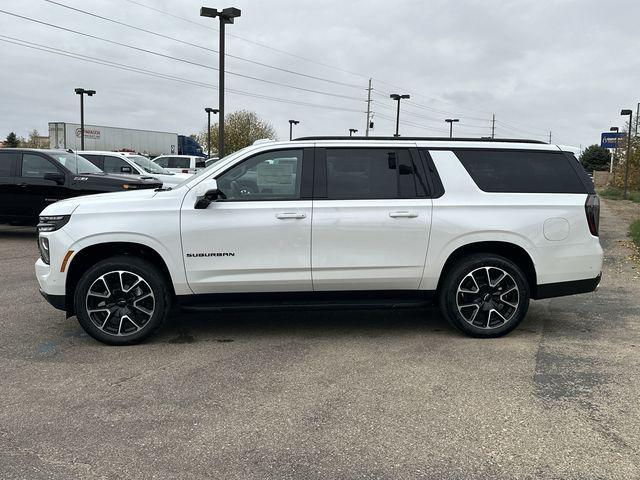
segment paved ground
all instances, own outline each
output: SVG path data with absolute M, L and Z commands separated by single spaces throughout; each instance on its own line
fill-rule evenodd
M 629 258 L 631 251 L 625 237 L 627 225 L 640 211 L 637 204 L 609 202 L 603 208 L 602 239 L 606 252 L 604 279 L 599 293 L 535 302 L 522 326 L 507 338 L 485 341 L 466 338 L 451 330 L 436 310 L 295 312 L 272 314 L 233 314 L 179 317 L 150 343 L 134 347 L 108 348 L 84 335 L 74 319 L 67 320 L 38 297 L 32 266 L 36 253 L 34 234 L 16 229 L 0 231 L 0 327 L 0 479 L 141 478 L 221 479 L 278 478 L 503 478 L 640 479 L 640 274 Z

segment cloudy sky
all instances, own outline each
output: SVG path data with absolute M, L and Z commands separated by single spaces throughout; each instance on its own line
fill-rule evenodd
M 235 0 L 233 4 L 205 3 L 212 7 L 234 6 L 242 10 L 242 16 L 227 28 L 227 53 L 239 58 L 227 58 L 227 111 L 251 109 L 275 126 L 281 140 L 288 137 L 288 119 L 299 119 L 296 135 L 347 134 L 350 127 L 364 133 L 367 78 L 373 77 L 374 135 L 391 135 L 394 129 L 395 103 L 389 99 L 389 93 L 409 93 L 412 98 L 402 105 L 401 135 L 447 135 L 446 117 L 461 118 L 453 134 L 472 136 L 490 135 L 491 115 L 496 114 L 496 136 L 547 139 L 551 130 L 554 143 L 580 146 L 598 142 L 600 131 L 622 123 L 620 108 L 635 108 L 640 99 L 640 2 L 636 0 L 481 0 L 343 1 Z M 78 99 L 73 92 L 75 86 L 97 90 L 97 95 L 86 102 L 86 123 L 165 131 L 187 134 L 202 130 L 206 123 L 205 106 L 217 107 L 217 30 L 217 21 L 199 17 L 200 0 L 1 0 L 1 10 L 123 44 L 117 45 L 0 12 L 0 56 L 3 65 L 0 86 L 0 137 L 13 130 L 24 136 L 34 128 L 46 133 L 49 121 L 79 122 Z M 166 38 L 71 10 L 63 5 L 132 25 L 170 38 Z M 81 55 L 83 60 L 25 47 L 25 41 L 34 47 Z

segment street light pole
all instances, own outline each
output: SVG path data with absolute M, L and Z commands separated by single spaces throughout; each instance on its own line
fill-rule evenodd
M 290 142 L 292 139 L 292 131 L 293 125 L 297 125 L 300 123 L 299 121 L 290 119 L 289 122 L 290 127 L 289 128 L 289 136 Z
M 628 180 L 630 160 L 631 138 L 632 121 L 632 117 L 633 113 L 631 109 L 621 109 L 621 115 L 624 116 L 629 115 L 629 122 L 627 140 L 626 163 L 625 167 L 624 186 L 623 198 L 626 199 L 628 198 Z
M 615 139 L 615 145 L 610 163 L 610 173 L 613 173 L 613 168 L 614 160 L 615 160 L 617 156 L 618 138 L 617 136 Z M 609 131 L 614 132 L 618 133 L 619 131 L 619 127 L 611 127 Z
M 212 18 L 218 17 L 220 22 L 219 33 L 219 83 L 218 87 L 219 91 L 219 107 L 218 158 L 224 158 L 224 123 L 225 119 L 224 100 L 224 87 L 225 45 L 225 24 L 234 24 L 234 18 L 241 16 L 241 10 L 233 7 L 226 8 L 220 11 L 214 8 L 205 7 L 201 7 L 200 16 Z
M 445 119 L 445 122 L 449 124 L 450 133 L 449 138 L 452 138 L 452 126 L 454 122 L 459 122 L 459 119 L 454 119 L 448 118 L 450 119 Z
M 354 134 L 358 132 L 358 129 L 352 128 L 350 128 L 349 131 L 349 136 L 352 137 L 353 135 Z
M 392 94 L 391 93 L 390 98 L 397 101 L 397 105 L 396 126 L 396 130 L 394 136 L 395 137 L 399 137 L 399 121 L 400 107 L 400 103 L 401 99 L 409 99 L 411 95 L 405 94 Z
M 81 150 L 84 150 L 85 145 L 84 144 L 85 133 L 84 122 L 84 95 L 93 96 L 97 92 L 94 90 L 88 90 L 81 88 L 77 88 L 73 91 L 80 96 L 80 124 L 81 124 L 80 128 L 81 132 L 80 131 L 81 137 Z
M 208 121 L 207 122 L 207 140 L 208 154 L 208 158 L 211 158 L 211 122 L 210 124 L 211 117 L 211 113 L 216 114 L 218 113 L 218 110 L 206 106 L 205 111 L 207 114 Z

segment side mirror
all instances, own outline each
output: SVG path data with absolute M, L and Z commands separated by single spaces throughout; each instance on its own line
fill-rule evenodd
M 130 166 L 122 166 L 121 169 L 121 173 L 132 173 L 133 170 L 132 169 Z
M 46 180 L 52 181 L 59 185 L 60 185 L 64 184 L 65 178 L 64 174 L 57 172 L 53 173 L 49 172 L 51 173 L 45 173 L 43 178 Z
M 195 209 L 206 209 L 211 203 L 215 201 L 219 198 L 219 194 L 217 185 L 217 181 L 214 179 L 203 181 L 197 188 L 196 202 L 194 206 Z

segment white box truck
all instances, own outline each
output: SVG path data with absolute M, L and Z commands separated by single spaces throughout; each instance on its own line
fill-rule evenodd
M 85 124 L 85 150 L 119 151 L 124 150 L 133 151 L 154 157 L 163 154 L 203 155 L 201 147 L 194 140 L 189 137 L 174 133 L 91 125 Z M 69 149 L 74 150 L 81 150 L 81 130 L 79 124 L 62 122 L 49 122 L 49 131 L 50 149 Z

